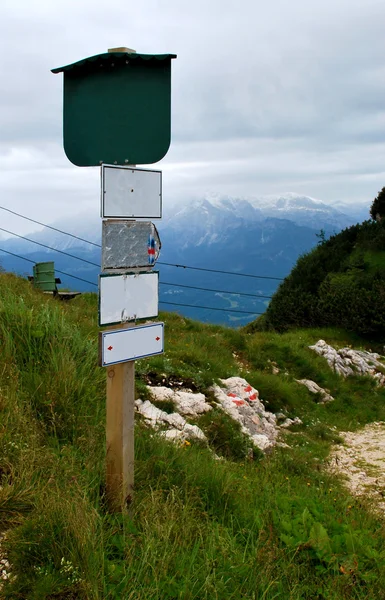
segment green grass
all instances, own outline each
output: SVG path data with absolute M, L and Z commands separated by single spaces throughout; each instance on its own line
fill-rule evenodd
M 257 452 L 252 460 L 248 451 L 249 445 L 237 426 L 216 408 L 198 421 L 209 437 L 209 447 L 170 445 L 138 421 L 136 425 L 135 503 L 130 516 L 109 514 L 104 497 L 105 415 L 105 371 L 97 366 L 97 297 L 88 293 L 67 304 L 46 298 L 24 281 L 10 275 L 0 275 L 0 337 L 3 357 L 0 369 L 0 531 L 8 532 L 4 545 L 16 577 L 3 586 L 0 597 L 6 599 L 210 600 L 215 599 L 300 600 L 385 599 L 384 522 L 370 513 L 370 506 L 351 497 L 335 478 L 327 474 L 325 466 L 331 443 L 339 443 L 338 430 L 356 429 L 374 420 L 385 420 L 385 393 L 366 378 L 342 380 L 307 346 L 322 338 L 334 344 L 368 347 L 363 341 L 340 330 L 305 330 L 278 335 L 265 332 L 253 334 L 200 324 L 173 314 L 164 313 L 167 347 L 163 356 L 137 362 L 137 397 L 148 398 L 147 381 L 167 384 L 177 382 L 206 393 L 214 381 L 236 375 L 244 376 L 259 392 L 269 409 L 300 417 L 305 424 L 284 435 L 289 448 L 278 448 L 263 459 Z M 325 405 L 294 380 L 306 377 L 329 389 L 336 401 Z M 275 361 L 281 372 L 273 376 L 270 361 Z M 215 460 L 214 452 L 225 459 Z

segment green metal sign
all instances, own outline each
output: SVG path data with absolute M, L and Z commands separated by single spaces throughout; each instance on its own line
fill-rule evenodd
M 155 55 L 139 54 L 131 52 L 110 52 L 93 56 L 69 65 L 51 70 L 55 73 L 64 72 L 64 98 L 63 121 L 64 150 L 70 161 L 79 166 L 96 166 L 102 163 L 123 165 L 128 164 L 150 164 L 161 160 L 168 151 L 171 138 L 171 59 L 176 58 L 174 54 Z

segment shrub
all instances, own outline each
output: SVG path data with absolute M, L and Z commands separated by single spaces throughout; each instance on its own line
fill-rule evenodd
M 385 333 L 385 229 L 381 223 L 369 221 L 344 230 L 313 249 L 310 253 L 299 258 L 293 270 L 279 287 L 263 317 L 248 327 L 248 331 L 274 329 L 280 332 L 296 327 L 341 326 L 350 331 L 377 339 L 383 338 Z

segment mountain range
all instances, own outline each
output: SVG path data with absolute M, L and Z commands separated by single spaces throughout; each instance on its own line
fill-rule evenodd
M 348 215 L 335 207 L 310 197 L 289 193 L 281 196 L 237 198 L 213 194 L 164 209 L 164 218 L 156 223 L 162 239 L 161 255 L 157 266 L 160 271 L 160 293 L 161 309 L 177 310 L 190 317 L 205 321 L 236 325 L 243 325 L 265 310 L 270 299 L 253 297 L 254 295 L 271 296 L 279 283 L 290 271 L 300 255 L 309 251 L 318 242 L 321 229 L 327 237 L 358 221 L 351 209 Z M 100 219 L 79 215 L 76 220 L 60 221 L 51 225 L 58 230 L 46 228 L 26 236 L 51 248 L 75 255 L 89 262 L 83 262 L 18 238 L 2 240 L 2 248 L 35 261 L 55 260 L 55 269 L 86 279 L 88 283 L 60 275 L 64 286 L 83 291 L 96 289 L 100 260 L 101 226 Z M 32 266 L 11 255 L 2 255 L 1 260 L 3 268 L 21 273 L 31 272 Z M 231 272 L 239 275 L 174 267 L 164 263 L 192 266 L 197 268 Z M 218 290 L 214 292 L 181 287 L 177 284 Z M 69 232 L 83 240 L 65 235 L 56 230 Z M 170 303 L 193 305 L 197 308 L 178 306 Z M 234 292 L 250 295 L 239 296 Z M 201 305 L 212 309 L 201 309 Z M 252 311 L 249 315 L 241 311 Z

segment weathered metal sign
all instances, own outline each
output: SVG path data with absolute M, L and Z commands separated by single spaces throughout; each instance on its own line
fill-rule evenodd
M 154 323 L 131 328 L 100 332 L 99 336 L 100 366 L 106 366 L 126 362 L 163 353 L 164 349 L 164 323 Z
M 162 214 L 162 175 L 161 171 L 137 169 L 130 167 L 126 167 L 114 165 L 102 165 L 101 170 L 101 218 L 161 218 Z
M 138 319 L 150 318 L 154 318 L 158 316 L 158 281 L 159 275 L 157 271 L 133 274 L 124 274 L 120 275 L 114 274 L 110 275 L 106 274 L 99 276 L 99 325 L 101 326 L 121 323 Z
M 159 255 L 161 244 L 157 229 L 153 223 L 144 221 L 133 221 L 105 220 L 102 226 L 102 270 L 128 270 L 138 268 L 142 269 L 153 267 Z
M 123 165 L 128 164 L 148 164 L 158 162 L 168 152 L 171 136 L 171 60 L 177 57 L 173 54 L 153 55 L 136 53 L 126 48 L 123 52 L 112 49 L 110 52 L 89 57 L 68 65 L 51 70 L 55 73 L 64 73 L 63 131 L 65 152 L 70 161 L 79 166 L 98 166 L 102 163 Z

